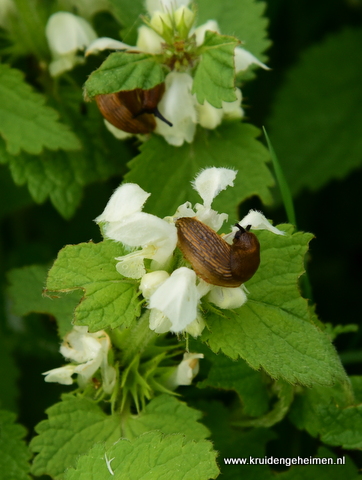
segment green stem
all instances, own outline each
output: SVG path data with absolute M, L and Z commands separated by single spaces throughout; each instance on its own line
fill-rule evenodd
M 140 318 L 136 325 L 131 329 L 127 330 L 128 334 L 123 337 L 123 345 L 120 347 L 122 351 L 122 360 L 125 365 L 128 365 L 136 355 L 138 355 L 143 352 L 150 342 L 158 336 L 149 328 L 149 318 L 150 312 L 147 310 Z

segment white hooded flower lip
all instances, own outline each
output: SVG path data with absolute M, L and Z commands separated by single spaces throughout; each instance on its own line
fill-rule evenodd
M 253 55 L 248 51 L 241 47 L 236 47 L 234 53 L 235 69 L 235 73 L 246 70 L 251 64 L 255 64 L 262 68 L 266 70 L 271 70 L 268 66 L 261 62 Z
M 97 53 L 104 50 L 120 50 L 118 51 L 127 50 L 137 50 L 137 47 L 129 45 L 123 42 L 113 39 L 109 37 L 101 37 L 96 39 L 91 43 L 89 45 L 85 52 L 86 56 Z
M 162 312 L 170 321 L 172 325 L 170 331 L 177 333 L 182 331 L 197 317 L 198 293 L 196 285 L 196 275 L 194 271 L 185 267 L 181 267 L 174 271 L 171 275 L 155 292 L 150 299 L 149 308 L 154 308 Z
M 161 113 L 173 126 L 171 127 L 164 122 L 156 118 L 156 127 L 155 132 L 165 137 L 166 141 L 170 144 L 176 146 L 181 146 L 185 141 L 191 143 L 194 137 L 197 121 L 196 100 L 191 93 L 193 78 L 187 73 L 182 73 L 173 71 L 166 76 L 165 83 L 165 92 L 161 100 L 158 105 L 158 108 Z
M 212 201 L 218 194 L 229 186 L 234 186 L 234 181 L 238 172 L 232 169 L 212 167 L 202 170 L 196 177 L 192 183 L 193 188 L 198 192 L 200 196 L 204 201 L 204 206 L 207 208 L 211 207 Z
M 194 353 L 186 353 L 183 355 L 183 359 L 177 367 L 175 371 L 168 381 L 168 387 L 172 389 L 172 390 L 176 388 L 180 385 L 191 385 L 193 380 L 199 372 L 199 360 L 204 358 L 204 354 Z
M 71 376 L 75 373 L 78 374 L 79 385 L 83 386 L 87 383 L 98 369 L 101 368 L 104 392 L 111 393 L 115 382 L 116 376 L 114 367 L 108 364 L 108 352 L 111 346 L 110 340 L 106 332 L 102 331 L 92 333 L 88 333 L 88 327 L 81 327 L 75 326 L 72 331 L 67 334 L 60 349 L 60 351 L 64 357 L 76 363 L 45 372 L 45 381 L 50 382 L 55 382 L 69 385 L 73 383 Z
M 89 23 L 81 17 L 72 14 L 68 12 L 57 12 L 49 17 L 46 27 L 46 35 L 53 58 L 53 62 L 49 66 L 49 70 L 52 76 L 56 76 L 74 67 L 76 64 L 84 62 L 84 58 L 76 55 L 78 50 L 84 49 L 97 38 L 97 35 Z

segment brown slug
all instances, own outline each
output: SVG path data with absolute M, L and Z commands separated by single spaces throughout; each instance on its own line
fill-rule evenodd
M 106 120 L 114 126 L 123 131 L 134 134 L 143 134 L 152 132 L 156 126 L 155 116 L 171 126 L 173 125 L 162 116 L 157 107 L 157 106 L 163 95 L 165 90 L 165 84 L 162 83 L 149 90 L 144 90 L 139 88 L 132 90 L 124 91 L 108 94 L 95 95 L 96 102 L 101 113 Z
M 187 217 L 177 219 L 176 224 L 178 236 L 178 246 L 182 252 L 184 257 L 190 262 L 196 274 L 208 283 L 219 286 L 226 287 L 237 287 L 248 280 L 254 275 L 258 268 L 260 263 L 260 245 L 258 239 L 250 230 L 251 226 L 249 224 L 245 229 L 238 224 L 235 225 L 240 229 L 236 233 L 231 246 L 224 239 L 208 226 L 195 218 Z

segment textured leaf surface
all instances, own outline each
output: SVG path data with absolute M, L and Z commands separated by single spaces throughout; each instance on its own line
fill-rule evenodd
M 269 47 L 271 43 L 267 36 L 267 30 L 268 20 L 263 15 L 267 3 L 253 0 L 239 0 L 236 2 L 233 0 L 227 0 L 210 2 L 209 0 L 198 0 L 197 4 L 198 20 L 198 26 L 210 19 L 215 19 L 218 23 L 222 34 L 235 36 L 244 43 L 243 46 L 261 60 L 263 61 L 267 58 L 262 53 Z
M 164 436 L 158 432 L 150 432 L 130 441 L 123 439 L 107 449 L 104 445 L 95 445 L 88 454 L 80 458 L 75 469 L 71 469 L 66 473 L 65 480 L 107 480 L 111 478 L 115 480 L 149 480 L 166 478 L 172 480 L 206 480 L 216 478 L 219 471 L 215 460 L 216 452 L 212 450 L 212 443 L 204 440 L 197 442 L 187 442 L 183 435 L 174 435 Z M 107 459 L 110 462 L 107 468 Z
M 236 100 L 234 81 L 234 50 L 238 43 L 236 38 L 217 34 L 216 32 L 206 31 L 205 38 L 201 51 L 201 59 L 196 71 L 193 83 L 192 92 L 196 94 L 197 99 L 200 104 L 204 104 L 205 100 L 217 108 L 222 108 L 222 101 L 229 102 Z
M 346 378 L 338 356 L 328 337 L 311 322 L 307 301 L 301 297 L 297 284 L 298 278 L 304 270 L 303 259 L 312 235 L 303 233 L 291 234 L 292 226 L 282 225 L 278 228 L 289 232 L 287 236 L 278 236 L 266 231 L 257 234 L 261 245 L 261 264 L 256 274 L 246 285 L 250 292 L 247 303 L 238 310 L 225 314 L 229 318 L 212 313 L 208 319 L 209 330 L 204 330 L 203 338 L 215 352 L 221 350 L 233 359 L 242 356 L 250 366 L 256 369 L 262 368 L 274 378 L 282 378 L 292 383 L 329 385 Z
M 229 188 L 222 192 L 214 201 L 212 207 L 220 212 L 228 212 L 230 223 L 238 218 L 237 207 L 240 202 L 253 195 L 259 195 L 264 203 L 271 203 L 271 195 L 268 187 L 274 184 L 272 176 L 265 163 L 269 160 L 269 154 L 262 144 L 255 139 L 259 134 L 259 130 L 249 124 L 235 123 L 225 123 L 219 128 L 212 131 L 200 130 L 193 143 L 184 145 L 176 148 L 168 144 L 160 137 L 154 136 L 141 146 L 141 154 L 129 163 L 131 171 L 125 177 L 126 181 L 137 183 L 146 191 L 152 193 L 146 204 L 146 209 L 152 213 L 162 217 L 173 214 L 179 206 L 186 201 L 196 203 L 202 201 L 197 193 L 192 187 L 190 183 L 201 169 L 212 166 L 219 167 L 229 167 L 238 170 L 238 174 L 234 183 L 234 188 Z M 159 178 L 167 178 L 167 184 L 161 186 Z
M 329 445 L 340 446 L 347 449 L 362 448 L 362 406 L 358 400 L 353 400 L 348 385 L 337 385 L 332 388 L 315 387 L 309 390 L 305 390 L 302 395 L 297 397 L 291 412 L 291 418 L 298 428 L 307 430 L 311 435 L 320 437 L 321 441 Z
M 92 97 L 99 94 L 105 94 L 117 92 L 123 90 L 132 90 L 138 88 L 146 90 L 153 88 L 164 81 L 164 74 L 161 65 L 155 61 L 152 55 L 140 53 L 119 52 L 115 52 L 110 55 L 107 58 L 99 68 L 91 74 L 85 84 L 85 90 L 88 96 Z
M 117 141 L 105 128 L 100 114 L 95 104 L 87 105 L 87 116 L 79 114 L 83 104 L 79 92 L 73 92 L 67 100 L 69 122 L 74 125 L 83 143 L 83 150 L 78 152 L 51 151 L 47 150 L 36 156 L 21 152 L 18 156 L 11 155 L 6 151 L 4 142 L 0 138 L 0 163 L 8 163 L 15 184 L 20 185 L 26 184 L 33 199 L 38 203 L 42 203 L 49 197 L 56 209 L 66 218 L 71 217 L 81 200 L 84 187 L 90 183 L 106 179 L 113 175 L 121 173 L 125 170 L 125 164 L 131 157 L 130 149 L 127 143 Z M 66 101 L 66 91 L 62 100 Z
M 270 136 L 288 182 L 293 193 L 297 193 L 304 187 L 316 190 L 334 178 L 342 178 L 362 163 L 362 138 L 360 134 L 362 127 L 362 94 L 360 86 L 360 74 L 362 67 L 362 59 L 360 53 L 362 46 L 362 30 L 347 29 L 339 33 L 329 37 L 321 43 L 310 48 L 304 52 L 299 63 L 291 69 L 281 89 L 275 99 L 274 112 L 270 119 Z
M 30 476 L 28 474 L 30 470 L 29 460 L 32 455 L 22 438 L 26 435 L 26 431 L 24 427 L 18 424 L 15 424 L 15 415 L 12 413 L 4 410 L 0 410 L 0 480 L 30 480 Z
M 34 154 L 39 154 L 45 147 L 52 150 L 62 149 L 67 150 L 76 150 L 81 147 L 80 142 L 67 126 L 58 121 L 59 114 L 53 109 L 45 105 L 45 98 L 41 95 L 34 92 L 28 84 L 24 82 L 22 72 L 3 64 L 0 67 L 0 132 L 6 143 L 7 151 L 13 155 L 17 154 L 22 150 Z
M 48 267 L 39 265 L 34 265 L 12 270 L 8 274 L 8 278 L 10 285 L 8 290 L 10 298 L 12 299 L 12 310 L 16 315 L 23 316 L 33 312 L 53 315 L 57 320 L 59 336 L 62 338 L 72 327 L 72 322 L 74 310 L 81 298 L 81 292 L 72 292 L 58 299 L 44 297 L 42 293 L 45 286 L 48 271 Z
M 87 325 L 91 333 L 109 327 L 114 328 L 119 325 L 130 326 L 135 317 L 139 314 L 139 304 L 137 286 L 132 280 L 126 279 L 118 273 L 115 266 L 117 262 L 114 257 L 125 255 L 124 246 L 112 241 L 105 241 L 97 244 L 91 243 L 84 243 L 77 245 L 68 245 L 59 252 L 58 257 L 49 273 L 47 283 L 47 290 L 51 292 L 58 291 L 67 292 L 78 289 L 83 289 L 84 297 L 76 309 L 74 323 L 78 325 Z
M 189 407 L 184 403 L 169 395 L 161 395 L 152 400 L 146 407 L 145 410 L 138 415 L 129 419 L 125 427 L 125 436 L 130 439 L 152 430 L 158 430 L 165 434 L 182 433 L 189 440 L 202 440 L 211 434 L 204 425 L 198 422 L 202 417 L 202 413 Z
M 37 476 L 47 474 L 56 479 L 63 478 L 63 472 L 68 468 L 75 465 L 78 456 L 87 452 L 96 442 L 107 442 L 111 445 L 121 437 L 120 420 L 119 416 L 108 416 L 93 402 L 85 398 L 77 398 L 70 395 L 63 395 L 63 401 L 54 405 L 47 410 L 48 419 L 39 423 L 36 428 L 38 435 L 31 442 L 30 446 L 34 452 L 38 452 L 33 464 L 32 473 Z

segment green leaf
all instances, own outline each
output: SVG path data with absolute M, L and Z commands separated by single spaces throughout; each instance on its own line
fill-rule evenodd
M 215 107 L 222 108 L 222 102 L 232 102 L 237 99 L 235 91 L 234 79 L 235 75 L 234 70 L 234 49 L 239 43 L 236 38 L 218 34 L 217 32 L 206 31 L 204 43 L 200 49 L 201 59 L 196 71 L 193 82 L 192 93 L 196 94 L 197 99 L 200 104 L 204 104 L 205 100 Z
M 245 284 L 250 292 L 247 303 L 233 312 L 222 312 L 223 316 L 213 313 L 207 318 L 209 329 L 204 331 L 202 339 L 207 342 L 214 352 L 221 351 L 232 358 L 243 357 L 252 368 L 258 369 L 262 367 L 272 378 L 281 378 L 292 383 L 330 385 L 337 381 L 344 381 L 346 376 L 337 354 L 328 337 L 311 322 L 307 301 L 301 297 L 298 288 L 298 279 L 304 270 L 303 261 L 312 235 L 299 232 L 291 236 L 292 226 L 280 225 L 280 229 L 289 233 L 284 236 L 275 235 L 267 231 L 261 231 L 258 235 L 261 246 L 261 264 L 256 274 Z
M 279 398 L 273 405 L 272 409 L 264 415 L 255 419 L 248 419 L 235 422 L 235 425 L 248 428 L 249 427 L 270 427 L 284 419 L 289 410 L 289 409 L 294 397 L 294 388 L 289 384 L 281 380 L 277 380 L 272 386 L 272 392 Z
M 1 63 L 0 68 L 0 132 L 6 143 L 9 154 L 17 155 L 21 150 L 34 154 L 39 154 L 45 147 L 52 150 L 76 150 L 81 148 L 80 142 L 67 126 L 58 121 L 59 114 L 53 109 L 45 105 L 45 98 L 38 93 L 34 92 L 24 80 L 21 72 Z
M 136 437 L 151 430 L 158 430 L 165 434 L 181 433 L 185 436 L 187 440 L 200 440 L 204 439 L 210 435 L 209 430 L 202 424 L 197 421 L 202 417 L 202 413 L 189 407 L 183 402 L 169 395 L 160 395 L 152 400 L 139 415 L 131 417 L 126 424 L 124 432 L 126 437 L 131 440 Z
M 141 17 L 141 15 L 147 13 L 145 9 L 145 4 L 144 0 L 133 0 L 130 3 L 129 0 L 109 0 L 110 5 L 111 3 L 112 10 L 115 16 L 123 27 L 122 32 L 122 40 L 130 45 L 135 45 L 137 40 L 138 32 L 138 27 L 143 24 Z
M 125 177 L 125 181 L 137 183 L 146 191 L 152 193 L 146 204 L 147 210 L 161 217 L 172 215 L 181 204 L 188 200 L 193 204 L 201 201 L 197 193 L 192 187 L 190 183 L 201 169 L 212 166 L 233 168 L 239 171 L 234 183 L 235 187 L 226 189 L 215 200 L 212 205 L 215 210 L 228 213 L 230 222 L 238 218 L 237 208 L 240 202 L 253 195 L 259 195 L 264 203 L 271 203 L 272 199 L 269 189 L 274 183 L 270 172 L 265 164 L 269 159 L 268 153 L 264 146 L 256 140 L 259 130 L 249 124 L 235 123 L 225 123 L 217 129 L 210 131 L 200 129 L 192 144 L 185 144 L 176 148 L 165 142 L 163 138 L 155 136 L 141 146 L 141 153 L 129 163 L 130 171 Z M 160 178 L 167 178 L 167 184 L 160 186 Z
M 338 446 L 348 449 L 362 448 L 362 404 L 356 403 L 351 396 L 349 385 L 344 384 L 334 386 L 333 388 L 317 387 L 303 391 L 301 395 L 296 398 L 291 411 L 290 417 L 293 422 L 298 428 L 307 430 L 310 435 L 319 437 L 321 441 L 329 445 Z
M 204 440 L 197 442 L 187 441 L 183 435 L 173 435 L 165 436 L 158 432 L 149 432 L 131 441 L 122 439 L 114 445 L 108 448 L 99 444 L 94 446 L 87 455 L 80 457 L 76 469 L 69 469 L 66 474 L 65 480 L 107 480 L 111 478 L 118 480 L 142 479 L 147 480 L 166 478 L 174 480 L 205 480 L 216 478 L 219 472 L 215 459 L 217 453 L 212 450 L 212 444 Z
M 215 448 L 219 453 L 218 457 L 221 473 L 220 478 L 227 480 L 253 479 L 274 480 L 275 476 L 267 465 L 226 465 L 223 458 L 245 458 L 249 460 L 250 457 L 257 458 L 263 458 L 266 454 L 266 445 L 270 440 L 275 439 L 276 435 L 271 429 L 257 428 L 246 430 L 239 427 L 235 428 L 231 425 L 234 423 L 233 412 L 222 404 L 215 401 L 200 402 L 198 407 L 204 411 L 205 415 L 203 421 L 212 432 L 211 440 L 213 441 Z
M 63 395 L 63 401 L 54 405 L 47 410 L 48 419 L 39 423 L 36 428 L 38 435 L 31 441 L 30 446 L 33 451 L 38 453 L 34 460 L 32 473 L 37 476 L 47 474 L 53 478 L 58 479 L 63 478 L 63 472 L 68 468 L 75 465 L 78 456 L 84 454 L 97 442 L 106 442 L 111 445 L 121 437 L 121 425 L 119 415 L 107 416 L 95 402 L 85 398 L 77 398 L 71 395 Z
M 114 328 L 120 325 L 129 327 L 140 311 L 136 282 L 122 277 L 117 271 L 115 257 L 127 254 L 122 245 L 112 241 L 106 241 L 96 244 L 90 242 L 77 245 L 68 245 L 59 252 L 58 257 L 49 273 L 46 287 L 49 292 L 59 291 L 64 292 L 80 289 L 84 290 L 84 297 L 76 309 L 74 323 L 78 325 L 89 326 L 89 332 L 95 332 L 109 327 Z
M 244 47 L 262 61 L 266 60 L 266 56 L 261 54 L 270 46 L 271 43 L 267 36 L 267 32 L 268 20 L 263 15 L 267 3 L 253 0 L 239 0 L 236 2 L 233 0 L 227 0 L 210 2 L 210 0 L 197 0 L 198 26 L 210 19 L 217 20 L 221 33 L 228 35 L 233 35 L 242 41 Z
M 124 52 L 114 52 L 108 56 L 99 68 L 90 75 L 84 86 L 86 94 L 90 97 L 100 94 L 107 94 L 117 92 L 123 90 L 133 90 L 137 88 L 147 90 L 152 88 L 164 81 L 164 74 L 162 66 L 156 62 L 154 56 L 149 54 Z
M 23 426 L 14 423 L 16 418 L 14 414 L 4 410 L 0 410 L 0 480 L 30 480 L 30 476 L 28 474 L 30 470 L 29 459 L 30 461 L 31 454 L 28 448 L 22 438 L 26 435 L 26 431 Z
M 77 291 L 65 295 L 58 299 L 52 299 L 42 295 L 49 267 L 38 265 L 34 265 L 12 270 L 8 274 L 9 287 L 8 290 L 9 295 L 12 300 L 12 310 L 16 315 L 23 316 L 33 312 L 53 315 L 57 319 L 58 331 L 59 335 L 62 339 L 72 328 L 72 323 L 73 313 L 81 298 L 81 293 Z
M 304 52 L 298 64 L 291 68 L 286 78 L 285 83 L 275 98 L 274 112 L 269 122 L 269 134 L 292 192 L 296 195 L 305 186 L 315 191 L 334 178 L 342 178 L 362 164 L 362 139 L 360 133 L 362 126 L 362 113 L 359 107 L 362 100 L 360 85 L 362 34 L 361 30 L 346 29 L 327 38 L 323 42 L 311 47 Z
M 343 459 L 347 462 L 343 465 L 335 463 L 329 464 L 317 464 L 293 465 L 287 472 L 279 472 L 277 478 L 281 480 L 314 480 L 318 478 L 318 480 L 339 480 L 342 478 L 346 480 L 358 480 L 360 476 L 356 467 L 353 462 L 348 456 L 343 455 L 336 456 L 334 452 L 324 447 L 320 447 L 315 458 L 320 458 L 321 463 L 327 459 L 332 459 L 334 463 Z M 304 457 L 308 460 L 310 458 Z
M 211 387 L 219 389 L 232 390 L 236 391 L 240 397 L 243 404 L 243 412 L 246 415 L 257 417 L 267 412 L 269 404 L 269 399 L 267 385 L 261 373 L 250 368 L 245 361 L 241 360 L 237 361 L 231 359 L 221 354 L 217 355 L 206 353 L 206 358 L 212 361 L 212 365 L 208 374 L 207 379 L 197 384 L 198 388 L 202 388 Z

